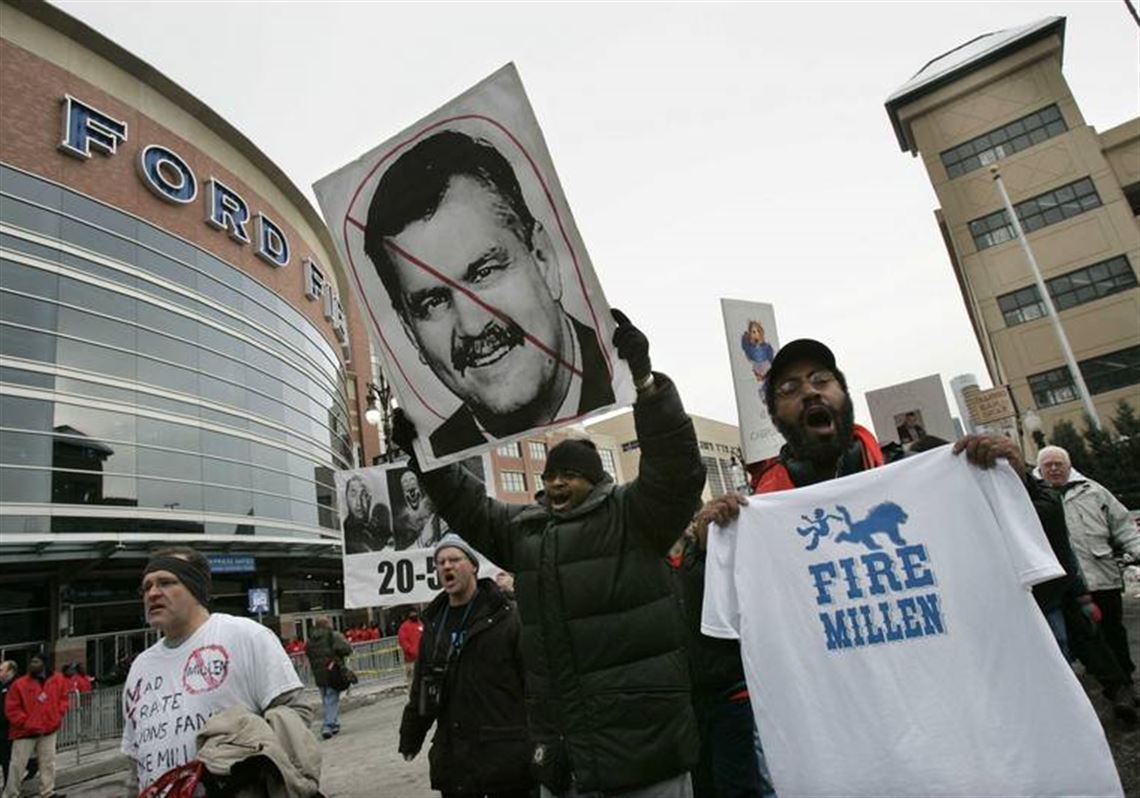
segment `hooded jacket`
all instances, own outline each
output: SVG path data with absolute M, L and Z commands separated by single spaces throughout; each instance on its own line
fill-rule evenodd
M 558 793 L 568 788 L 572 772 L 578 792 L 628 790 L 665 780 L 691 770 L 700 747 L 690 700 L 685 628 L 665 557 L 699 506 L 705 475 L 693 427 L 669 378 L 656 374 L 656 390 L 638 397 L 633 413 L 641 454 L 638 478 L 618 487 L 607 477 L 577 506 L 563 513 L 551 510 L 545 500 L 529 505 L 510 505 L 487 498 L 483 484 L 457 465 L 426 473 L 422 483 L 449 525 L 494 562 L 513 572 L 521 619 L 528 722 L 535 745 L 532 760 L 543 783 Z
M 1122 573 L 1114 558 L 1117 551 L 1127 552 L 1140 560 L 1140 531 L 1123 504 L 1109 491 L 1097 482 L 1082 477 L 1064 486 L 1062 492 L 1065 520 L 1069 530 L 1070 542 L 1090 591 L 1117 590 L 1123 587 Z
M 404 754 L 417 754 L 431 725 L 437 725 L 429 755 L 431 787 L 443 793 L 482 794 L 530 789 L 532 782 L 528 769 L 532 753 L 527 738 L 523 681 L 524 677 L 519 640 L 521 625 L 516 607 L 491 579 L 480 579 L 464 625 L 464 642 L 455 654 L 446 633 L 448 595 L 441 591 L 424 613 L 424 628 L 408 703 L 404 709 L 400 730 L 399 751 Z M 443 698 L 437 714 L 420 715 L 420 706 L 425 674 L 444 672 Z
M 350 656 L 353 652 L 352 646 L 341 633 L 327 627 L 316 627 L 309 638 L 306 650 L 306 654 L 309 660 L 314 682 L 319 687 L 328 687 L 328 666 L 334 658 L 343 662 L 344 658 Z
M 47 670 L 42 680 L 29 674 L 18 677 L 11 683 L 6 695 L 4 708 L 9 722 L 8 737 L 13 740 L 50 734 L 59 730 L 68 707 L 68 681 L 60 674 Z

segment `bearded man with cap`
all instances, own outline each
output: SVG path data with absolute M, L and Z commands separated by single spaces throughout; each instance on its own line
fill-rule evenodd
M 873 433 L 854 422 L 854 412 L 844 373 L 838 368 L 834 354 L 825 344 L 812 339 L 797 339 L 780 348 L 773 362 L 764 387 L 764 401 L 774 425 L 787 441 L 777 456 L 748 466 L 751 492 L 757 494 L 794 489 L 861 472 L 884 464 L 883 453 Z M 953 449 L 956 454 L 964 451 L 969 462 L 983 468 L 992 467 L 1000 457 L 1008 459 L 1017 472 L 1024 472 L 1024 464 L 1016 443 L 1003 436 L 971 435 L 958 441 Z M 725 525 L 735 519 L 747 499 L 737 494 L 728 494 L 708 502 L 697 516 L 694 530 L 699 540 L 704 541 L 710 521 Z
M 134 660 L 124 687 L 123 700 L 124 725 L 121 749 L 134 762 L 140 791 L 170 771 L 188 764 L 197 756 L 196 736 L 211 716 L 239 704 L 260 716 L 271 707 L 289 706 L 300 712 L 307 723 L 308 708 L 298 702 L 303 685 L 277 637 L 267 628 L 250 619 L 209 611 L 211 580 L 208 560 L 193 548 L 173 546 L 154 551 L 144 570 L 140 590 L 147 622 L 163 636 Z
M 416 757 L 431 726 L 437 726 L 429 754 L 431 787 L 446 796 L 489 796 L 493 798 L 529 798 L 533 788 L 523 694 L 524 673 L 519 640 L 521 625 L 516 606 L 491 578 L 478 578 L 479 560 L 477 552 L 459 536 L 447 533 L 433 548 L 436 571 L 443 589 L 423 613 L 423 628 L 409 696 L 400 727 L 399 751 L 407 762 Z
M 665 557 L 697 509 L 705 478 L 694 428 L 669 377 L 651 370 L 647 338 L 615 309 L 615 349 L 629 364 L 638 393 L 633 412 L 641 455 L 638 478 L 618 487 L 604 471 L 597 451 L 589 441 L 566 439 L 549 451 L 537 504 L 508 504 L 487 498 L 483 483 L 458 465 L 424 473 L 420 482 L 449 526 L 500 566 L 514 573 L 526 678 L 527 720 L 534 745 L 532 757 L 543 795 L 678 798 L 692 795 L 689 774 L 698 750 L 696 723 L 690 703 L 685 628 Z M 397 445 L 409 452 L 416 432 L 404 414 L 397 413 L 393 433 Z

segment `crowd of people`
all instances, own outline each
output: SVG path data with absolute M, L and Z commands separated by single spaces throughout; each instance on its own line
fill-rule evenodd
M 423 472 L 413 454 L 409 466 L 450 530 L 432 549 L 442 590 L 428 606 L 405 613 L 396 633 L 410 687 L 399 730 L 399 753 L 413 761 L 431 737 L 430 784 L 445 796 L 678 798 L 810 792 L 839 777 L 863 795 L 904 789 L 890 766 L 860 777 L 821 764 L 843 762 L 843 747 L 818 753 L 820 768 L 788 765 L 799 736 L 865 718 L 866 707 L 817 702 L 806 733 L 783 712 L 786 696 L 821 678 L 855 690 L 835 653 L 790 652 L 800 672 L 783 672 L 767 634 L 805 635 L 814 617 L 799 615 L 780 579 L 801 579 L 799 566 L 772 569 L 764 521 L 792 512 L 790 544 L 804 553 L 813 601 L 823 607 L 838 595 L 891 594 L 936 583 L 951 570 L 949 551 L 915 543 L 906 512 L 895 503 L 890 523 L 870 527 L 881 502 L 861 520 L 848 491 L 866 483 L 906 504 L 923 472 L 936 473 L 945 492 L 976 489 L 999 538 L 1006 523 L 1021 530 L 985 555 L 1022 568 L 994 589 L 1033 590 L 1035 622 L 1014 606 L 1006 664 L 1057 685 L 1075 684 L 1067 662 L 1078 660 L 1098 680 L 1121 723 L 1137 722 L 1134 665 L 1123 621 L 1122 573 L 1114 554 L 1140 559 L 1140 530 L 1109 491 L 1073 470 L 1064 449 L 1044 447 L 1031 469 L 1012 440 L 994 436 L 967 436 L 937 458 L 923 454 L 948 444 L 923 434 L 894 465 L 869 430 L 855 423 L 845 375 L 827 345 L 804 338 L 780 348 L 767 370 L 763 399 L 786 444 L 776 457 L 747 465 L 747 488 L 701 504 L 705 475 L 695 433 L 673 381 L 651 367 L 647 338 L 617 310 L 614 348 L 630 367 L 638 393 L 633 410 L 641 461 L 636 479 L 616 486 L 591 441 L 570 437 L 550 449 L 534 504 L 507 504 L 488 497 L 482 482 L 459 465 Z M 206 557 L 189 546 L 156 550 L 141 573 L 145 618 L 163 637 L 133 661 L 123 689 L 123 751 L 133 762 L 137 789 L 149 798 L 202 780 L 230 795 L 252 786 L 287 795 L 319 795 L 321 747 L 308 726 L 313 714 L 290 656 L 306 656 L 322 698 L 321 738 L 340 732 L 339 704 L 354 643 L 380 638 L 376 625 L 337 631 L 326 617 L 317 621 L 306 643 L 286 643 L 254 620 L 209 611 L 211 580 Z M 915 725 L 888 755 L 940 794 L 1041 784 L 1041 778 L 1093 794 L 1119 794 L 1119 781 L 1102 734 L 1089 734 L 1090 711 L 1065 689 L 1050 694 L 1067 757 L 1045 755 L 1017 742 L 1020 718 L 975 716 L 953 709 Z M 17 794 L 32 755 L 50 795 L 56 735 L 71 694 L 90 690 L 91 681 L 79 666 L 55 674 L 44 656 L 35 656 L 22 677 L 11 662 L 0 664 L 10 757 L 4 796 Z M 819 614 L 830 651 L 948 634 L 941 617 L 951 604 L 968 657 L 955 661 L 966 679 L 1002 681 L 985 624 L 977 649 L 965 637 L 976 632 L 943 583 L 941 592 L 872 605 Z M 989 723 L 1013 733 L 1006 750 L 991 753 L 1007 764 L 955 773 L 945 736 L 983 735 Z M 896 642 L 890 674 L 847 659 L 863 690 L 896 690 L 920 656 Z M 392 435 L 410 453 L 416 430 L 398 411 Z M 854 545 L 862 556 L 821 561 L 821 546 Z M 910 752 L 936 742 L 944 761 L 935 768 Z M 959 543 L 960 569 L 981 569 L 978 553 Z M 507 571 L 494 579 L 479 576 L 483 555 Z M 1018 660 L 1018 645 L 1047 661 L 1044 670 Z M 1001 626 L 1005 609 L 990 603 L 986 622 Z M 961 507 L 962 518 L 976 527 L 978 506 Z M 1043 655 L 1036 623 L 1055 654 Z

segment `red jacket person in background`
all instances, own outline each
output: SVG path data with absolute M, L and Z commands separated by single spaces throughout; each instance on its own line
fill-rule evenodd
M 9 737 L 13 742 L 11 763 L 3 794 L 4 798 L 14 798 L 19 795 L 26 773 L 28 761 L 34 754 L 39 763 L 41 796 L 50 796 L 54 792 L 56 736 L 68 707 L 68 682 L 62 675 L 52 672 L 46 654 L 37 654 L 30 657 L 28 674 L 15 679 L 7 693 L 4 707 L 9 723 Z
M 406 680 L 411 684 L 415 663 L 419 651 L 420 641 L 423 630 L 423 624 L 419 617 L 419 612 L 413 608 L 398 630 L 398 642 L 404 656 Z

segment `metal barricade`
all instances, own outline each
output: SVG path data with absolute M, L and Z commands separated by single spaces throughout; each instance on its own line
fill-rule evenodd
M 57 750 L 61 752 L 74 750 L 77 763 L 82 755 L 117 746 L 122 735 L 123 719 L 121 704 L 122 686 L 98 689 L 85 693 L 72 692 L 69 696 L 69 707 L 57 736 Z
M 356 643 L 352 644 L 354 651 L 348 660 L 348 665 L 358 675 L 360 685 L 387 684 L 398 685 L 405 681 L 403 657 L 395 636 L 376 640 Z M 315 687 L 309 661 L 306 655 L 302 653 L 290 655 L 300 680 L 307 687 Z

